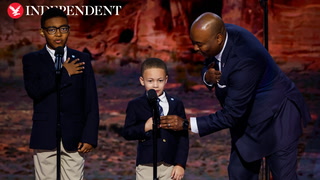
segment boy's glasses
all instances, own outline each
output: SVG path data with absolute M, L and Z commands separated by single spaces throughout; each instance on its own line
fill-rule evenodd
M 62 25 L 64 26 L 56 27 L 42 27 L 42 29 L 44 29 L 49 33 L 47 34 L 54 35 L 57 31 L 58 28 L 60 32 L 60 33 L 64 34 L 69 32 L 70 26 L 66 25 Z

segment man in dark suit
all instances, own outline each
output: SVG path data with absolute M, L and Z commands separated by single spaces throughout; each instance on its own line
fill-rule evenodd
M 61 179 L 83 179 L 83 171 L 84 161 L 83 154 L 91 151 L 97 144 L 99 120 L 97 93 L 94 75 L 89 55 L 69 48 L 66 45 L 69 34 L 69 30 L 68 19 L 64 12 L 57 8 L 53 8 L 45 11 L 41 18 L 41 26 L 40 33 L 46 40 L 46 46 L 41 50 L 27 54 L 23 58 L 23 68 L 25 88 L 28 94 L 33 101 L 34 112 L 32 117 L 33 121 L 32 131 L 30 141 L 30 148 L 34 149 L 34 155 L 35 175 L 36 179 L 56 179 L 56 162 L 57 132 L 57 127 L 58 111 L 59 115 L 61 132 Z M 55 51 L 58 46 L 63 47 L 64 55 L 63 60 L 65 61 L 61 68 L 61 76 L 57 82 L 55 63 Z M 57 91 L 60 95 L 58 99 Z
M 192 25 L 190 31 L 190 37 L 194 46 L 194 50 L 200 53 L 206 58 L 203 73 L 203 80 L 209 89 L 214 88 L 217 97 L 221 105 L 222 109 L 210 115 L 201 117 L 190 118 L 190 125 L 192 131 L 204 136 L 222 129 L 229 128 L 232 140 L 232 146 L 228 170 L 230 179 L 249 180 L 257 180 L 259 175 L 261 160 L 264 156 L 275 180 L 292 180 L 297 179 L 296 171 L 297 161 L 297 151 L 298 139 L 302 132 L 302 123 L 306 124 L 310 119 L 310 115 L 302 96 L 294 84 L 278 67 L 270 55 L 258 40 L 248 31 L 238 26 L 229 24 L 224 24 L 220 17 L 212 13 L 204 13 L 195 20 Z M 161 127 L 168 129 L 181 130 L 183 122 L 186 129 L 189 122 L 175 116 L 162 117 Z

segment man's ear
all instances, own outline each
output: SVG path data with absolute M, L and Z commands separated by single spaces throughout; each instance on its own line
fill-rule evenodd
M 44 37 L 45 36 L 42 28 L 39 30 L 41 36 Z
M 217 36 L 218 45 L 219 43 L 220 45 L 223 41 L 223 36 L 220 32 Z
M 144 86 L 144 84 L 143 77 L 141 75 L 139 79 L 141 85 Z

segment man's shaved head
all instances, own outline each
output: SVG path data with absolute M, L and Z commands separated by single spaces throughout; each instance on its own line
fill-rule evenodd
M 226 31 L 224 23 L 221 18 L 217 15 L 213 13 L 209 12 L 207 12 L 202 14 L 192 23 L 190 31 L 190 37 L 194 46 L 194 50 L 198 52 L 205 57 L 209 57 L 216 56 L 222 49 L 225 41 L 226 35 Z
M 201 14 L 192 24 L 191 29 L 197 29 L 205 31 L 209 31 L 213 34 L 215 34 L 220 33 L 225 34 L 225 30 L 224 23 L 221 18 L 217 15 L 213 13 L 209 12 L 208 12 Z

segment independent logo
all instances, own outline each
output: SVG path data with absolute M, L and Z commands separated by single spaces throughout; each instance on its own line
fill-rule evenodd
M 24 11 L 24 9 L 22 5 L 18 3 L 11 3 L 8 7 L 7 12 L 10 17 L 14 19 L 18 19 L 19 18 L 23 15 Z
M 8 15 L 13 19 L 17 19 L 23 16 L 23 15 L 28 16 L 40 16 L 47 10 L 54 7 L 58 8 L 62 10 L 66 13 L 67 16 L 79 16 L 77 15 L 86 16 L 102 16 L 119 15 L 119 11 L 123 8 L 119 5 L 84 5 L 80 6 L 70 5 L 64 6 L 66 5 L 50 5 L 52 6 L 44 5 L 37 5 L 39 6 L 27 5 L 23 6 L 19 3 L 15 2 L 13 3 L 12 3 L 8 6 L 7 11 Z

